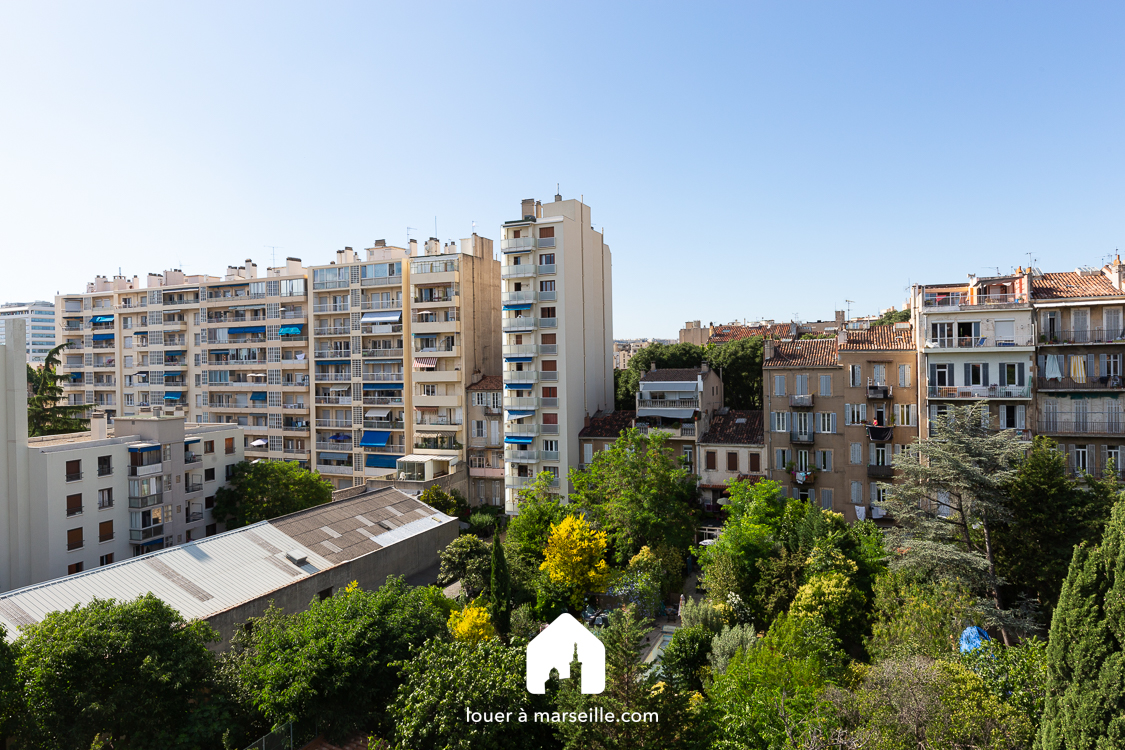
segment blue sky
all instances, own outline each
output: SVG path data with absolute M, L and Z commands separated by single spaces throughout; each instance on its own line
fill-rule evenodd
M 497 240 L 500 222 L 517 216 L 520 198 L 585 197 L 614 254 L 614 335 L 672 337 L 685 320 L 826 318 L 849 298 L 853 314 L 901 304 L 910 282 L 952 280 L 1027 263 L 1029 252 L 1046 271 L 1101 263 L 1122 241 L 1125 5 L 1105 3 L 564 3 L 51 3 L 0 4 L 0 300 L 20 300 L 80 289 L 96 274 L 157 272 L 169 267 L 212 274 L 249 257 L 268 265 L 271 245 L 308 263 L 327 262 L 336 248 L 405 241 L 408 225 L 421 237 L 459 238 L 473 230 Z

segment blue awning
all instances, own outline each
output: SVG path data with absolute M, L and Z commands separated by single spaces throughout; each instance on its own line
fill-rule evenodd
M 507 356 L 503 358 L 505 362 L 516 363 L 528 363 L 533 361 L 533 357 L 525 357 L 517 356 L 509 357 Z
M 182 392 L 176 391 L 166 391 L 164 395 L 164 400 L 179 400 L 182 396 Z
M 532 383 L 505 383 L 504 385 L 505 389 L 516 390 L 533 390 L 534 384 Z
M 403 384 L 389 384 L 367 383 L 363 383 L 363 390 L 388 390 L 401 391 L 403 388 Z
M 265 333 L 265 326 L 243 326 L 241 327 L 234 327 L 228 328 L 228 333 Z
M 213 354 L 229 354 L 229 349 L 210 349 L 209 352 Z
M 188 445 L 201 442 L 201 438 L 187 438 L 189 439 L 185 439 L 184 444 Z
M 250 396 L 250 401 L 267 401 L 267 392 L 252 392 Z
M 346 453 L 324 452 L 319 452 L 319 459 L 331 461 L 345 461 L 350 458 L 350 454 Z
M 94 334 L 91 339 L 95 341 L 112 340 L 115 338 L 114 333 L 102 333 L 98 334 Z
M 536 411 L 532 410 L 516 410 L 508 409 L 507 414 L 509 419 L 516 419 L 534 416 Z
M 365 431 L 360 442 L 360 446 L 365 447 L 385 447 L 391 434 L 386 431 Z
M 171 351 L 167 351 L 167 349 L 164 353 L 165 357 L 170 356 L 181 355 L 185 353 L 185 350 Z
M 102 323 L 113 322 L 115 316 L 111 315 L 102 315 L 98 316 L 95 316 L 91 319 L 91 323 Z
M 163 542 L 163 537 L 158 537 L 148 541 L 139 543 L 138 546 L 146 547 L 154 545 Z
M 532 443 L 534 438 L 530 436 L 523 436 L 513 435 L 511 436 L 505 436 L 505 443 L 512 444 L 528 445 Z
M 300 335 L 302 332 L 302 325 L 288 325 L 286 326 L 281 326 L 279 330 L 279 335 Z
M 350 360 L 333 360 L 329 361 L 316 362 L 316 365 L 349 365 L 351 364 Z
M 364 313 L 361 319 L 361 323 L 396 323 L 401 322 L 402 314 L 401 310 L 397 311 L 388 311 L 368 312 Z
M 399 456 L 389 455 L 369 454 L 365 456 L 365 466 L 371 468 L 396 468 Z
M 503 310 L 507 311 L 528 310 L 532 308 L 532 303 L 514 303 L 512 304 L 503 304 Z
M 139 453 L 160 450 L 161 446 L 160 444 L 144 444 L 136 446 L 130 446 L 128 450 L 132 453 Z

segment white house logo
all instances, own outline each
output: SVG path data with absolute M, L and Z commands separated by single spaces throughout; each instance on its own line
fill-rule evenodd
M 543 694 L 552 669 L 557 669 L 561 679 L 570 678 L 570 665 L 577 647 L 578 660 L 582 664 L 580 692 L 587 694 L 598 694 L 604 692 L 606 659 L 604 644 L 589 630 L 570 614 L 563 613 L 527 645 L 526 659 L 526 681 L 528 692 L 536 694 Z

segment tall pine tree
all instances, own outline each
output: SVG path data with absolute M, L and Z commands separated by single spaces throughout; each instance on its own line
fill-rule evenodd
M 1100 546 L 1082 545 L 1076 547 L 1052 622 L 1048 651 L 1047 700 L 1036 743 L 1036 750 L 1098 750 L 1125 747 L 1125 501 L 1125 497 L 1116 503 Z
M 51 349 L 44 359 L 44 364 L 39 368 L 27 367 L 28 391 L 28 436 L 32 437 L 86 431 L 89 427 L 89 420 L 82 417 L 91 406 L 87 405 L 71 405 L 63 402 L 64 396 L 63 389 L 59 382 L 62 378 L 57 372 L 60 361 L 60 352 L 70 344 L 64 343 Z
M 499 634 L 505 636 L 510 632 L 511 612 L 511 585 L 510 576 L 504 550 L 499 540 L 500 535 L 497 531 L 493 537 L 491 565 L 491 586 L 489 611 L 492 623 Z

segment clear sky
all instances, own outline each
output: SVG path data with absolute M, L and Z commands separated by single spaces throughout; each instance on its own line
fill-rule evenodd
M 1047 271 L 1101 263 L 1121 245 L 1125 188 L 1125 4 L 941 2 L 615 3 L 115 2 L 5 2 L 0 10 L 0 301 L 27 300 L 82 289 L 95 274 L 159 272 L 167 268 L 214 274 L 249 257 L 267 266 L 271 251 L 323 264 L 342 246 L 367 247 L 378 237 L 401 246 L 408 235 L 454 239 L 473 231 L 498 240 L 500 223 L 518 216 L 520 198 L 584 197 L 613 251 L 615 337 L 672 337 L 685 320 L 827 318 L 848 298 L 853 315 L 901 304 L 911 281 L 953 281 L 1035 261 Z

